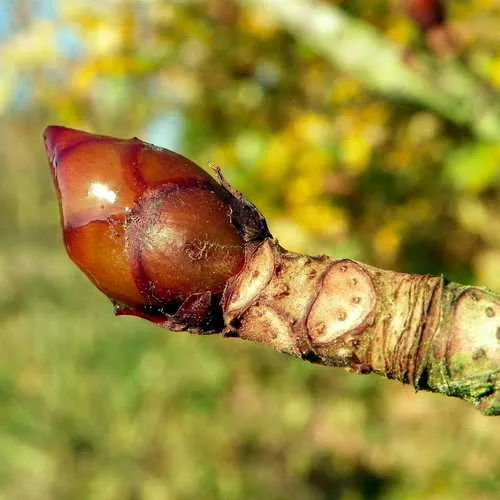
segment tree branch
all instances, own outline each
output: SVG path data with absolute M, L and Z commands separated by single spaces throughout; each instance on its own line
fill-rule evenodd
M 138 139 L 122 140 L 51 125 L 45 132 L 45 144 L 59 199 L 64 240 L 69 255 L 95 285 L 114 302 L 116 314 L 136 315 L 172 330 L 222 334 L 259 342 L 298 358 L 330 366 L 343 367 L 363 374 L 372 372 L 413 385 L 417 389 L 429 390 L 470 401 L 486 415 L 500 415 L 500 296 L 485 289 L 449 283 L 440 278 L 383 271 L 358 262 L 294 254 L 280 247 L 270 234 L 265 220 L 255 207 L 225 182 L 218 170 L 219 183 L 191 161 L 171 151 L 154 147 Z
M 256 248 L 249 251 L 244 270 L 227 284 L 223 304 L 226 334 L 266 344 L 276 350 L 303 359 L 330 366 L 343 367 L 362 374 L 373 372 L 412 385 L 418 390 L 428 390 L 470 401 L 485 415 L 500 415 L 500 296 L 488 290 L 445 282 L 442 278 L 404 274 L 382 270 L 349 260 L 335 260 L 324 256 L 312 257 L 291 253 L 283 249 L 273 240 L 267 239 Z
M 329 60 L 342 71 L 348 72 L 372 90 L 390 98 L 411 102 L 431 109 L 453 123 L 470 128 L 473 133 L 483 140 L 500 140 L 500 100 L 478 80 L 459 62 L 451 60 L 439 61 L 422 53 L 412 54 L 411 61 L 406 61 L 402 50 L 391 43 L 373 27 L 350 17 L 337 7 L 307 0 L 239 0 L 243 5 L 262 9 L 272 16 L 303 43 L 308 45 Z

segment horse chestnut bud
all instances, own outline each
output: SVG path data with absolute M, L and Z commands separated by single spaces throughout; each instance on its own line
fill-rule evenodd
M 267 229 L 258 216 L 248 218 L 262 224 L 256 229 L 246 228 L 244 218 L 252 213 L 253 208 L 191 161 L 174 152 L 151 145 L 136 138 L 125 140 L 102 136 L 57 126 L 49 126 L 43 135 L 54 181 L 59 197 L 64 242 L 69 256 L 97 287 L 113 301 L 117 313 L 140 316 L 175 330 L 186 329 L 203 332 L 214 331 L 221 327 L 222 316 L 220 302 L 227 280 L 239 272 L 244 262 L 245 243 L 257 234 L 267 235 Z
M 424 33 L 426 33 L 431 30 L 444 24 L 446 17 L 446 9 L 445 0 L 404 0 L 406 11 L 409 17 L 413 19 Z

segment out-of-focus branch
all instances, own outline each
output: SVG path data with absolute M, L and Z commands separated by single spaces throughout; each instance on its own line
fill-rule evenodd
M 307 0 L 240 0 L 246 7 L 263 9 L 294 35 L 333 63 L 342 71 L 350 73 L 369 88 L 392 99 L 399 99 L 424 106 L 438 113 L 453 123 L 469 127 L 473 133 L 483 140 L 500 141 L 500 100 L 491 92 L 458 61 L 440 61 L 421 53 L 412 54 L 411 61 L 404 58 L 403 50 L 391 43 L 372 26 L 348 16 L 337 7 Z

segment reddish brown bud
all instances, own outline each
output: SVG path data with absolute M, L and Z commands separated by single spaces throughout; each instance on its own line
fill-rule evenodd
M 44 138 L 54 180 L 59 195 L 64 241 L 70 257 L 100 290 L 110 297 L 117 307 L 117 313 L 138 315 L 174 329 L 209 331 L 220 327 L 221 316 L 219 302 L 227 280 L 238 272 L 243 265 L 245 240 L 252 231 L 239 218 L 252 209 L 191 161 L 171 151 L 155 147 L 138 139 L 121 140 L 55 126 L 46 128 Z
M 407 15 L 415 21 L 423 32 L 426 33 L 432 29 L 442 26 L 444 24 L 446 16 L 446 9 L 445 0 L 403 0 Z

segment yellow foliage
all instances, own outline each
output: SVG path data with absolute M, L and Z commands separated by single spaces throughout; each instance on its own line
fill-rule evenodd
M 373 125 L 381 126 L 385 125 L 388 121 L 390 117 L 390 111 L 387 103 L 380 101 L 374 101 L 361 110 L 360 119 L 368 125 L 373 122 Z
M 91 90 L 95 82 L 95 80 L 98 75 L 95 66 L 91 64 L 76 66 L 70 76 L 72 89 L 74 90 L 76 94 L 87 95 Z
M 319 114 L 306 112 L 306 113 L 299 115 L 295 120 L 290 123 L 290 133 L 296 140 L 305 141 L 309 144 L 321 144 L 325 143 L 331 133 L 331 122 L 327 117 Z
M 412 40 L 416 33 L 415 26 L 410 22 L 408 18 L 400 16 L 402 17 L 393 18 L 393 21 L 389 24 L 389 28 L 385 32 L 388 39 L 397 44 L 403 46 L 409 46 Z
M 288 142 L 286 137 L 282 135 L 277 135 L 270 140 L 260 162 L 257 164 L 257 169 L 261 178 L 270 182 L 276 183 L 280 181 L 290 172 L 292 165 L 293 152 L 290 146 L 294 146 Z
M 362 172 L 368 165 L 371 159 L 372 153 L 372 146 L 366 139 L 362 130 L 353 130 L 340 141 L 340 154 L 341 160 L 347 169 L 356 173 Z
M 301 251 L 305 249 L 310 242 L 310 235 L 295 221 L 288 214 L 285 216 L 276 216 L 270 219 L 270 229 L 273 235 L 277 237 L 281 245 L 293 251 Z
M 414 114 L 409 120 L 405 135 L 405 140 L 407 140 L 410 146 L 418 146 L 421 144 L 427 144 L 439 134 L 441 126 L 441 122 L 435 115 L 429 112 L 420 112 Z
M 307 175 L 312 183 L 317 183 L 322 184 L 324 180 L 324 176 L 330 171 L 332 170 L 334 163 L 334 157 L 324 149 L 311 147 L 303 149 L 297 157 L 295 162 L 295 166 L 298 173 L 299 174 Z
M 287 185 L 287 190 L 285 194 L 287 201 L 289 205 L 301 206 L 318 197 L 321 193 L 323 188 L 322 185 L 322 179 L 314 179 L 314 177 L 310 175 L 294 175 L 289 181 Z
M 488 70 L 490 82 L 496 87 L 500 87 L 500 57 L 498 56 L 491 60 L 489 67 L 489 72 Z
M 322 237 L 339 238 L 344 236 L 349 228 L 349 223 L 344 210 L 339 207 L 334 206 L 324 201 L 318 200 L 311 203 L 306 203 L 290 207 L 290 213 L 294 221 L 314 235 Z
M 85 47 L 90 51 L 93 56 L 105 56 L 109 57 L 111 54 L 119 52 L 121 50 L 123 41 L 122 34 L 122 30 L 120 24 L 111 24 L 104 22 L 96 22 L 94 25 L 92 30 L 87 29 L 85 39 Z
M 216 166 L 220 166 L 225 169 L 235 165 L 237 160 L 234 150 L 233 146 L 230 144 L 219 144 L 221 145 L 216 145 L 209 150 L 210 160 L 208 160 Z
M 344 76 L 337 79 L 333 84 L 331 90 L 331 99 L 333 104 L 342 104 L 353 99 L 361 93 L 362 89 L 361 85 L 358 81 L 348 77 Z
M 81 114 L 76 101 L 73 96 L 67 95 L 69 96 L 58 96 L 54 99 L 53 110 L 54 114 L 57 116 L 57 120 L 62 123 L 72 123 L 76 127 L 81 126 Z
M 414 198 L 407 203 L 401 210 L 399 215 L 401 219 L 411 223 L 420 224 L 430 222 L 433 216 L 433 208 L 431 203 L 429 199 L 425 198 Z
M 413 158 L 412 157 L 412 150 L 404 149 L 400 149 L 394 149 L 387 154 L 385 158 L 384 164 L 384 168 L 388 170 L 403 170 L 408 168 L 411 166 Z
M 496 290 L 500 289 L 500 248 L 483 251 L 477 255 L 474 261 L 474 267 L 477 277 L 483 285 Z
M 374 234 L 373 245 L 378 258 L 383 262 L 388 262 L 392 261 L 399 250 L 406 224 L 403 220 L 393 220 L 384 225 Z
M 0 74 L 0 116 L 5 108 L 9 105 L 14 88 L 15 82 L 15 73 L 12 71 L 4 71 L 3 74 Z
M 275 34 L 278 27 L 275 20 L 266 12 L 264 10 L 257 8 L 250 10 L 244 10 L 241 14 L 239 20 L 239 25 L 242 30 L 252 36 L 258 39 L 267 40 L 271 39 Z

